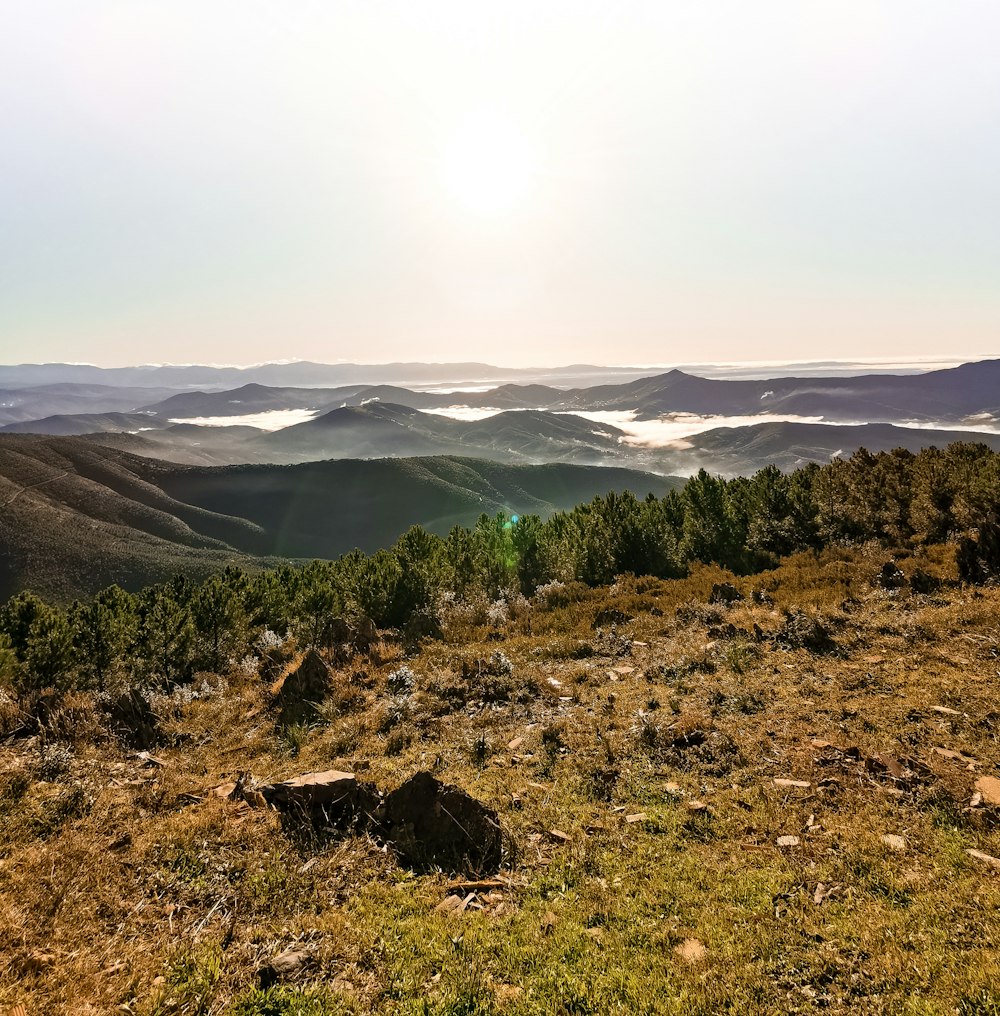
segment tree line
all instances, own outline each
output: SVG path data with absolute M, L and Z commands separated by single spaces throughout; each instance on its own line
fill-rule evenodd
M 134 679 L 169 683 L 187 680 L 198 671 L 221 671 L 248 653 L 263 633 L 294 634 L 301 645 L 322 644 L 335 617 L 368 616 L 381 628 L 403 628 L 416 616 L 431 611 L 444 593 L 463 598 L 531 595 L 538 586 L 554 581 L 606 584 L 625 573 L 671 578 L 684 576 L 692 562 L 716 563 L 743 575 L 769 568 L 790 553 L 876 539 L 888 545 L 941 542 L 968 534 L 998 509 L 1000 457 L 983 444 L 969 442 L 913 453 L 903 450 L 874 454 L 862 450 L 824 466 L 810 464 L 787 474 L 770 465 L 750 477 L 722 478 L 702 471 L 663 497 L 611 493 L 544 520 L 536 516 L 482 515 L 472 528 L 455 526 L 445 538 L 413 526 L 390 548 L 368 555 L 356 550 L 336 560 L 250 572 L 231 567 L 199 584 L 182 575 L 132 594 L 113 586 L 64 610 L 24 591 L 0 606 L 0 682 L 18 691 L 53 686 L 103 688 L 116 669 L 127 668 Z

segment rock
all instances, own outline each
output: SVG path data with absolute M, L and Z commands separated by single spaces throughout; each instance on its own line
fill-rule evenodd
M 361 653 L 369 653 L 380 637 L 378 630 L 372 619 L 366 616 L 360 616 L 356 622 L 354 636 L 354 648 Z
M 704 944 L 700 940 L 693 938 L 687 938 L 674 948 L 674 952 L 681 960 L 690 965 L 697 964 L 706 958 L 707 954 L 707 950 Z
M 907 581 L 904 574 L 894 561 L 890 560 L 883 565 L 876 580 L 877 585 L 881 588 L 887 590 L 896 590 L 905 586 Z
M 642 812 L 626 815 L 625 818 L 626 823 L 631 824 L 641 823 L 647 819 L 647 813 Z
M 722 604 L 726 606 L 730 606 L 735 603 L 744 600 L 744 597 L 735 586 L 727 582 L 714 584 L 709 599 L 709 604 Z
M 615 608 L 603 608 L 595 616 L 592 626 L 594 629 L 607 627 L 624 624 L 633 619 L 632 615 L 627 614 L 619 609 Z
M 981 802 L 986 805 L 992 807 L 1000 807 L 1000 778 L 989 776 L 985 776 L 980 778 L 975 782 L 974 787 L 976 792 L 981 795 Z
M 429 608 L 412 611 L 404 626 L 403 635 L 404 643 L 409 646 L 417 646 L 423 639 L 442 640 L 444 637 L 440 618 L 436 612 Z
M 965 850 L 968 855 L 982 862 L 993 869 L 1000 871 L 1000 858 L 997 858 L 975 849 L 969 849 Z
M 333 683 L 329 667 L 314 649 L 310 649 L 296 670 L 286 676 L 277 693 L 276 701 L 282 712 L 282 722 L 298 719 L 315 711 L 317 706 L 324 701 L 333 689 Z
M 786 648 L 792 649 L 803 648 L 814 654 L 830 653 L 836 650 L 836 644 L 820 621 L 804 612 L 787 612 L 783 627 L 776 637 L 777 643 Z
M 777 846 L 784 848 L 798 847 L 801 841 L 799 837 L 795 835 L 782 835 L 777 838 Z
M 927 595 L 937 591 L 941 585 L 941 580 L 931 575 L 918 567 L 913 572 L 910 579 L 910 584 L 911 588 L 914 593 Z
M 406 863 L 417 869 L 440 868 L 458 873 L 480 874 L 496 872 L 500 866 L 502 851 L 501 833 L 497 814 L 458 788 L 443 784 L 428 772 L 419 772 L 386 797 L 381 814 L 382 834 Z
M 366 824 L 378 807 L 378 794 L 374 787 L 357 781 L 355 774 L 334 770 L 310 772 L 283 782 L 261 786 L 255 789 L 267 803 L 285 812 L 309 817 L 316 823 L 341 827 L 352 824 Z
M 881 841 L 885 846 L 894 851 L 904 851 L 906 848 L 906 841 L 902 836 L 894 834 L 886 834 L 881 837 Z
M 269 963 L 259 969 L 257 973 L 261 989 L 266 990 L 280 980 L 287 978 L 302 969 L 309 961 L 309 954 L 303 950 L 288 949 L 272 959 Z

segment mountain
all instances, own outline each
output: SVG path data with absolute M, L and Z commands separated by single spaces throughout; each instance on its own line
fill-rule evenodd
M 254 438 L 246 446 L 256 460 L 271 455 L 277 461 L 302 461 L 320 458 L 339 458 L 457 454 L 481 456 L 507 461 L 527 461 L 531 462 L 577 460 L 597 465 L 610 458 L 625 461 L 624 452 L 617 440 L 625 435 L 618 429 L 598 426 L 580 417 L 536 411 L 508 411 L 476 421 L 465 421 L 384 402 L 371 402 L 365 405 L 342 407 L 305 422 Z
M 612 490 L 662 494 L 683 481 L 632 470 L 560 464 L 525 466 L 454 457 L 331 461 L 282 466 L 187 467 L 151 459 L 86 439 L 0 434 L 0 600 L 25 587 L 64 600 L 116 583 L 133 589 L 180 572 L 199 578 L 231 563 L 251 567 L 275 554 L 284 557 L 333 557 L 357 547 L 369 551 L 392 544 L 410 525 L 419 524 L 443 536 L 454 524 L 472 525 L 481 512 L 507 511 L 547 515 Z
M 771 463 L 787 471 L 810 462 L 826 463 L 835 456 L 848 457 L 862 447 L 874 453 L 900 448 L 916 453 L 921 449 L 933 446 L 943 448 L 955 442 L 980 442 L 1000 452 L 1000 435 L 976 432 L 899 427 L 887 424 L 845 425 L 774 422 L 749 426 L 716 428 L 687 438 L 683 442 L 694 465 L 701 465 L 713 472 L 734 475 L 747 475 Z
M 578 364 L 548 368 L 520 368 L 500 367 L 480 362 L 446 363 L 401 362 L 388 364 L 322 363 L 296 361 L 284 363 L 268 363 L 244 367 L 201 365 L 148 365 L 106 368 L 85 364 L 60 363 L 0 365 L 0 387 L 15 388 L 57 383 L 96 384 L 123 386 L 158 386 L 177 389 L 229 389 L 253 382 L 271 386 L 314 386 L 331 387 L 355 384 L 414 384 L 427 385 L 519 381 L 528 382 L 544 379 L 557 383 L 573 384 L 592 383 L 615 377 L 635 377 L 651 373 L 649 369 Z
M 25 387 L 0 389 L 0 425 L 39 420 L 50 416 L 86 413 L 100 414 L 122 412 L 129 413 L 149 402 L 162 399 L 172 393 L 170 389 L 156 388 L 117 387 L 99 384 L 78 384 L 64 383 Z
M 23 433 L 70 436 L 104 432 L 113 433 L 135 433 L 140 431 L 160 429 L 167 426 L 167 422 L 143 413 L 98 413 L 55 415 L 36 420 L 6 424 L 0 428 L 0 433 Z

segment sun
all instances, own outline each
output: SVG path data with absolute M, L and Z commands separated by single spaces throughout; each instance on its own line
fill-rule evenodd
M 515 124 L 491 110 L 482 110 L 466 118 L 454 132 L 446 145 L 440 162 L 442 182 L 449 197 L 468 213 L 485 218 L 496 218 L 510 215 L 528 196 L 534 183 L 537 170 L 535 154 L 531 144 Z

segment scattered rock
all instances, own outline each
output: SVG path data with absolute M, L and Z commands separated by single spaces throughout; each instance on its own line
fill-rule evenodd
M 380 637 L 378 630 L 373 620 L 366 616 L 361 616 L 356 620 L 354 635 L 354 648 L 360 653 L 370 653 L 375 644 L 379 641 Z
M 316 707 L 324 701 L 334 688 L 330 669 L 314 649 L 310 649 L 296 670 L 286 676 L 277 692 L 276 702 L 282 713 L 282 722 L 297 720 L 311 714 L 315 714 Z
M 906 848 L 906 841 L 902 836 L 895 834 L 885 834 L 881 837 L 881 841 L 885 846 L 894 851 L 904 851 Z
M 283 782 L 261 786 L 255 789 L 265 802 L 291 814 L 308 816 L 316 824 L 341 828 L 353 824 L 366 824 L 378 806 L 378 794 L 374 787 L 357 781 L 355 774 L 334 770 L 310 772 Z
M 592 626 L 595 629 L 624 624 L 632 620 L 632 616 L 616 608 L 603 608 L 595 616 Z
M 994 857 L 978 850 L 969 848 L 965 851 L 968 855 L 982 862 L 993 869 L 1000 871 L 1000 858 Z
M 678 945 L 674 949 L 675 954 L 684 962 L 690 965 L 694 965 L 704 960 L 707 955 L 707 950 L 704 944 L 700 940 L 693 938 L 686 938 Z
M 276 956 L 267 964 L 259 969 L 257 973 L 261 989 L 266 990 L 274 984 L 295 974 L 305 967 L 311 957 L 304 950 L 288 949 Z
M 783 835 L 778 837 L 776 842 L 778 847 L 787 848 L 797 847 L 800 845 L 801 841 L 799 837 L 795 835 Z
M 974 785 L 975 790 L 981 797 L 981 803 L 991 807 L 1000 807 L 1000 778 L 989 776 L 985 776 L 978 779 Z
M 648 816 L 644 811 L 632 814 L 626 815 L 625 818 L 626 823 L 630 824 L 634 824 L 642 822 L 646 820 Z
M 419 772 L 386 797 L 381 814 L 381 825 L 384 835 L 408 865 L 419 869 L 440 868 L 461 873 L 479 874 L 496 872 L 500 865 L 502 850 L 501 833 L 497 814 L 458 788 L 443 784 L 428 772 Z
M 787 613 L 783 627 L 776 636 L 776 643 L 786 649 L 805 649 L 814 654 L 822 654 L 836 652 L 837 646 L 827 630 L 818 619 L 802 612 L 791 611 Z
M 709 600 L 709 604 L 722 604 L 726 606 L 730 606 L 735 603 L 744 600 L 744 596 L 740 592 L 735 586 L 728 582 L 713 584 Z
M 897 590 L 905 586 L 907 582 L 905 575 L 892 559 L 883 565 L 876 580 L 877 585 L 884 590 Z
M 913 572 L 910 579 L 910 584 L 911 590 L 915 593 L 925 595 L 936 592 L 941 586 L 941 580 L 930 574 L 918 567 Z

